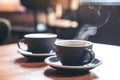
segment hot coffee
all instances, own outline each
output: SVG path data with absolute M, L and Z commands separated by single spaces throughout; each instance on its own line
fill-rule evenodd
M 94 60 L 95 56 L 94 52 L 92 50 L 92 46 L 93 46 L 92 42 L 88 41 L 78 40 L 59 40 L 55 42 L 55 46 L 56 48 L 55 47 L 56 54 L 58 58 L 61 62 L 63 65 L 67 65 L 74 66 L 82 65 L 92 62 Z
M 65 46 L 74 47 L 78 47 L 87 46 L 91 45 L 91 42 L 87 43 L 89 42 L 83 41 L 76 41 L 78 40 L 74 41 L 76 40 L 72 41 L 66 42 L 68 41 L 58 43 L 58 45 Z

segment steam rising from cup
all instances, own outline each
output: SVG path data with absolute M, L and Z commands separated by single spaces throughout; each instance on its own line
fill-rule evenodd
M 93 9 L 94 9 L 96 13 L 99 18 L 102 17 L 102 21 L 99 21 L 100 19 L 97 21 L 100 23 L 92 24 L 87 24 L 87 23 L 82 26 L 77 35 L 75 38 L 75 39 L 82 40 L 89 40 L 87 39 L 91 36 L 93 36 L 97 34 L 97 30 L 105 25 L 109 20 L 111 15 L 110 11 L 107 11 L 107 9 L 105 14 L 104 12 L 102 16 L 102 8 L 100 5 L 97 10 L 93 5 L 92 8 L 91 7 L 91 5 L 87 7 L 91 9 Z M 104 15 L 105 15 L 105 16 L 104 17 Z

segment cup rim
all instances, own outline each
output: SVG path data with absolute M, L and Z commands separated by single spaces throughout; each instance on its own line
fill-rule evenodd
M 24 38 L 56 38 L 57 36 L 57 34 L 49 33 L 30 33 L 32 34 L 28 34 L 24 35 Z
M 93 45 L 94 44 L 90 41 L 84 40 L 56 40 L 54 44 L 57 46 L 68 47 L 85 47 Z M 89 45 L 79 46 L 70 46 L 64 45 L 64 42 L 69 42 L 67 41 L 72 42 L 77 42 L 75 41 L 82 42 L 87 42 L 88 44 Z

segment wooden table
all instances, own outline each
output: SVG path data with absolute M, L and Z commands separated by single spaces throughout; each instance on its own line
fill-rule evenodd
M 24 57 L 20 54 L 17 51 L 18 48 L 16 44 L 8 44 L 10 45 L 6 45 L 0 46 L 0 80 L 120 80 L 120 47 L 118 46 L 109 45 L 101 44 L 94 44 L 94 47 L 93 47 L 96 54 L 96 58 L 102 61 L 102 64 L 95 68 L 89 71 L 89 73 L 85 74 L 74 74 L 68 75 L 70 74 L 64 74 L 57 71 L 49 66 L 43 62 L 41 61 L 40 63 L 39 61 L 37 62 L 27 61 L 25 57 Z

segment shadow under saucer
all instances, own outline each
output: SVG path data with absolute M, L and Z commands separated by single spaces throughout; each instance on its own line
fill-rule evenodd
M 47 65 L 42 61 L 40 60 L 36 60 L 30 59 L 30 60 L 25 57 L 22 57 L 17 59 L 16 58 L 15 63 L 16 63 L 23 67 L 31 68 L 35 68 L 39 67 L 39 68 Z
M 52 76 L 53 75 L 59 77 L 64 77 L 75 76 L 79 75 L 80 76 L 85 75 L 91 73 L 89 71 L 83 72 L 76 71 L 78 72 L 72 71 L 71 72 L 69 71 L 59 70 L 51 68 L 50 68 L 46 70 L 44 74 L 47 76 Z
M 69 72 L 70 71 L 66 72 L 68 71 L 62 71 L 52 68 L 47 69 L 44 73 L 47 77 L 52 78 L 52 80 L 58 80 L 58 78 L 62 78 L 60 77 L 67 79 L 73 80 L 78 78 L 79 76 L 79 80 L 84 80 L 82 79 L 87 80 L 91 80 L 98 79 L 98 76 L 90 71 L 82 72 L 73 72 L 75 71 L 71 72 L 73 71 Z

